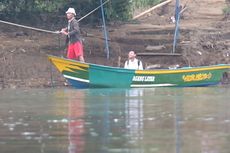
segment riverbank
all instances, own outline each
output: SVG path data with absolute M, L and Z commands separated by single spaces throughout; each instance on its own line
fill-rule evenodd
M 47 54 L 61 56 L 65 56 L 65 37 L 60 35 L 44 33 L 14 27 L 8 25 L 0 24 L 1 31 L 0 40 L 0 67 L 2 71 L 0 73 L 0 88 L 42 88 L 63 86 L 66 82 L 61 75 L 51 64 L 47 58 Z M 143 62 L 145 67 L 151 66 L 167 68 L 174 65 L 185 66 L 198 66 L 218 64 L 230 64 L 230 21 L 223 15 L 222 10 L 226 4 L 224 0 L 214 1 L 216 0 L 200 0 L 198 9 L 196 1 L 187 3 L 188 10 L 183 13 L 181 23 L 180 32 L 180 36 L 176 50 L 182 56 L 138 56 Z M 150 14 L 139 19 L 128 23 L 109 24 L 108 28 L 110 52 L 109 53 L 109 60 L 105 51 L 103 33 L 101 27 L 92 27 L 81 25 L 81 29 L 85 32 L 84 37 L 84 50 L 86 62 L 106 65 L 123 67 L 123 65 L 129 50 L 135 50 L 138 54 L 143 53 L 171 53 L 174 31 L 174 25 L 170 19 L 173 14 L 174 3 L 170 4 L 162 8 L 156 10 Z M 229 75 L 225 82 L 229 83 Z M 185 5 L 186 0 L 181 3 Z

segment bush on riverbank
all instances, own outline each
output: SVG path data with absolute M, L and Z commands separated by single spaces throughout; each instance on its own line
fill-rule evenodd
M 230 0 L 226 0 L 226 2 L 227 6 L 223 9 L 223 12 L 225 16 L 225 18 L 229 18 L 230 16 Z
M 223 11 L 225 18 L 230 18 L 230 6 L 228 6 L 224 8 Z
M 75 1 L 57 0 L 16 0 L 18 1 L 12 0 L 2 0 L 0 3 L 0 18 L 4 20 L 13 21 L 19 23 L 38 24 L 46 22 L 50 22 L 51 19 L 53 23 L 54 22 L 59 22 L 57 21 L 61 19 L 58 17 L 64 17 L 64 12 L 70 7 L 74 7 L 78 13 L 78 18 L 83 16 L 98 6 L 100 6 L 100 1 L 90 0 L 79 0 Z M 105 9 L 105 13 L 107 20 L 112 21 L 116 20 L 120 20 L 124 21 L 129 20 L 132 16 L 136 9 L 138 9 L 154 5 L 158 3 L 163 0 L 134 0 L 130 1 L 126 0 L 110 0 L 106 5 L 104 5 Z M 101 20 L 101 13 L 99 9 L 87 18 L 84 22 L 93 23 Z

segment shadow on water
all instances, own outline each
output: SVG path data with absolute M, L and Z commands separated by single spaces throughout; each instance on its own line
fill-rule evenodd
M 230 114 L 228 110 L 230 104 L 228 103 L 230 88 L 223 88 L 215 87 L 213 88 L 167 88 L 145 89 L 96 89 L 80 90 L 64 89 L 26 90 L 22 91 L 12 90 L 3 90 L 0 94 L 0 142 L 1 152 L 8 153 L 18 152 L 29 153 L 33 152 L 38 153 L 92 153 L 153 153 L 172 153 L 195 152 L 206 153 L 221 152 L 226 153 L 230 150 L 229 146 L 230 136 Z

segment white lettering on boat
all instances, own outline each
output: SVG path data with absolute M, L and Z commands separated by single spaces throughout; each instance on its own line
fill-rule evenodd
M 143 82 L 154 82 L 155 80 L 155 76 L 134 76 L 132 80 L 132 81 Z

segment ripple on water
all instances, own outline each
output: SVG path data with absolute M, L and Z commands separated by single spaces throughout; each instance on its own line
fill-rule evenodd
M 34 132 L 24 132 L 22 133 L 21 134 L 21 135 L 26 136 L 32 136 L 37 134 Z
M 199 118 L 199 120 L 206 121 L 212 121 L 216 118 L 210 117 L 206 117 L 204 118 Z
M 65 119 L 57 120 L 47 120 L 48 123 L 66 123 L 70 122 L 68 119 L 64 118 Z
M 5 142 L 1 142 L 0 140 L 0 145 L 4 145 L 8 143 Z

